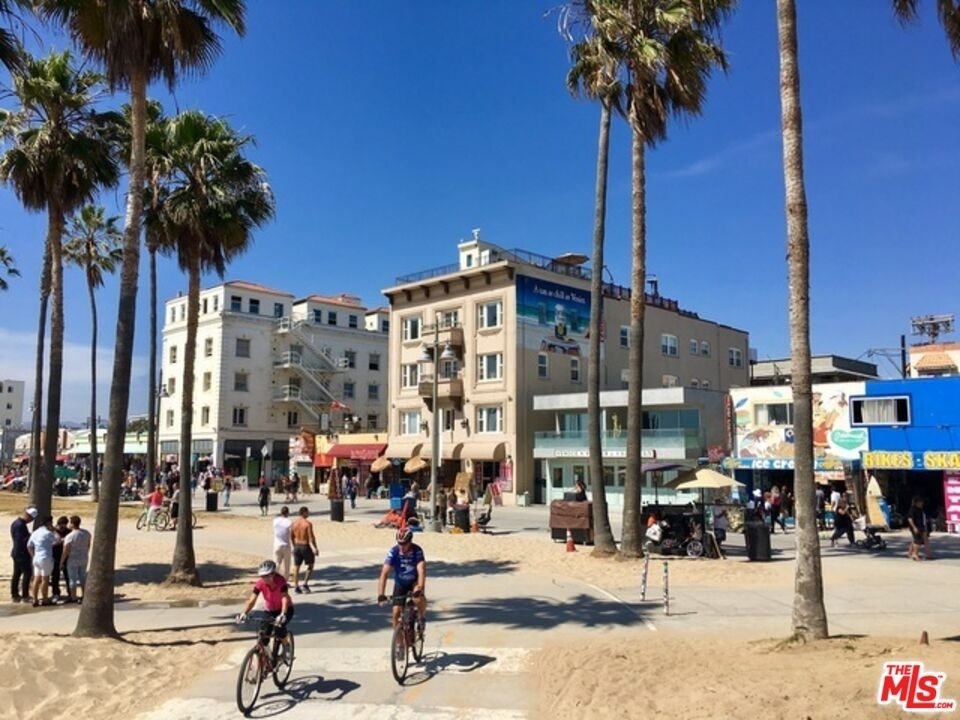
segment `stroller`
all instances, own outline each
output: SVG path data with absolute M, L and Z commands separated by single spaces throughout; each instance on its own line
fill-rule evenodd
M 855 540 L 855 546 L 860 549 L 873 550 L 885 550 L 887 546 L 886 542 L 880 534 L 880 531 L 886 529 L 882 526 L 872 525 L 866 525 L 862 528 L 865 538 Z

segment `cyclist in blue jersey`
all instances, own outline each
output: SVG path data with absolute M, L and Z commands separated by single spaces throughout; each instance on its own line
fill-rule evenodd
M 420 546 L 412 542 L 413 532 L 409 526 L 398 529 L 396 536 L 397 544 L 389 550 L 381 570 L 378 585 L 378 604 L 383 604 L 387 599 L 385 593 L 387 579 L 392 569 L 394 573 L 393 597 L 400 596 L 400 600 L 394 600 L 392 609 L 393 627 L 399 623 L 402 607 L 402 596 L 412 592 L 415 597 L 422 630 L 425 623 L 426 601 L 425 593 L 426 565 L 424 553 Z

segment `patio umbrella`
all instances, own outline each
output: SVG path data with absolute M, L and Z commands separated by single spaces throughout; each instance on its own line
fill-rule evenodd
M 372 472 L 381 472 L 386 469 L 392 464 L 389 458 L 385 456 L 379 456 L 371 463 L 370 470 Z
M 412 474 L 428 466 L 430 463 L 418 455 L 411 458 L 404 464 L 404 471 L 408 474 Z
M 641 464 L 641 473 L 654 472 L 660 472 L 684 469 L 688 466 L 679 463 L 663 461 L 652 461 Z M 655 505 L 659 506 L 659 501 L 658 492 L 660 484 L 655 474 L 653 483 L 655 490 Z
M 679 475 L 671 484 L 676 490 L 709 489 L 728 489 L 745 487 L 745 485 L 728 476 L 706 467 L 702 467 Z

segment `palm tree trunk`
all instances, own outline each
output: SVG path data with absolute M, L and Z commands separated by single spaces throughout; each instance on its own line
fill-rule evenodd
M 90 437 L 90 446 L 91 498 L 93 502 L 99 502 L 99 485 L 97 431 L 98 427 L 97 420 L 97 361 L 98 319 L 95 298 L 95 288 L 93 282 L 88 282 L 88 290 L 91 309 L 91 392 L 90 419 L 89 425 L 92 431 Z M 87 258 L 88 268 L 94 262 L 90 238 L 88 241 L 87 249 L 88 253 Z
M 642 555 L 641 510 L 641 449 L 643 370 L 646 259 L 645 170 L 645 137 L 639 129 L 638 120 L 632 118 L 632 263 L 631 274 L 629 367 L 626 456 L 626 468 L 624 488 L 623 529 L 621 544 L 621 554 L 626 557 Z
M 192 439 L 194 373 L 198 325 L 200 284 L 200 259 L 198 254 L 191 258 L 188 274 L 187 323 L 183 362 L 183 375 L 181 383 L 180 462 L 181 472 L 181 482 L 179 518 L 171 572 L 167 580 L 171 583 L 201 585 L 197 571 L 191 520 L 192 498 L 190 483 L 194 471 L 191 451 Z
M 777 0 L 780 67 L 780 91 L 782 114 L 783 158 L 786 202 L 787 246 L 789 279 L 789 308 L 791 351 L 791 380 L 794 409 L 794 445 L 795 465 L 794 480 L 797 555 L 792 623 L 794 634 L 805 639 L 827 638 L 828 630 L 824 601 L 819 539 L 816 522 L 815 493 L 813 473 L 813 451 L 811 369 L 809 332 L 809 240 L 803 166 L 802 129 L 797 44 L 795 0 Z
M 153 491 L 156 478 L 158 433 L 157 420 L 156 414 L 158 401 L 157 372 L 157 310 L 156 243 L 148 239 L 147 244 L 149 256 L 150 328 L 149 349 L 149 376 L 147 462 L 146 489 L 148 493 Z
M 50 288 L 52 299 L 50 323 L 50 355 L 45 423 L 46 429 L 43 446 L 44 457 L 37 495 L 37 507 L 41 517 L 51 514 L 53 489 L 60 434 L 60 413 L 62 393 L 64 320 L 62 239 L 64 228 L 64 220 L 58 199 L 52 196 L 48 206 L 48 225 L 47 242 L 50 252 Z
M 97 509 L 96 530 L 90 554 L 90 570 L 84 597 L 74 635 L 80 637 L 115 637 L 117 633 L 114 620 L 115 563 L 119 513 L 119 500 L 123 469 L 123 457 L 134 341 L 144 183 L 147 73 L 141 70 L 132 74 L 130 85 L 131 107 L 131 139 L 130 180 L 124 236 L 114 360 L 109 407 L 109 415 L 101 498 Z
M 29 466 L 29 476 L 31 503 L 36 507 L 41 508 L 42 498 L 46 497 L 47 508 L 50 506 L 50 492 L 48 488 L 45 493 L 40 483 L 42 448 L 42 413 L 45 339 L 46 335 L 46 323 L 51 281 L 51 258 L 48 240 L 44 246 L 40 282 L 40 307 L 35 355 L 35 379 L 34 396 L 31 413 L 31 448 Z
M 587 429 L 590 458 L 589 462 L 593 509 L 594 541 L 593 555 L 611 555 L 617 551 L 611 527 L 603 475 L 603 448 L 600 418 L 601 412 L 600 399 L 601 377 L 600 355 L 602 346 L 603 296 L 602 292 L 604 260 L 605 225 L 611 109 L 608 102 L 602 100 L 598 145 L 592 266 L 590 320 L 587 397 L 588 417 Z

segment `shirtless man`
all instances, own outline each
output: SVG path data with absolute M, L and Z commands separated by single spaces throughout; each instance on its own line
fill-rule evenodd
M 312 522 L 309 519 L 309 510 L 306 506 L 299 508 L 299 516 L 293 523 L 291 529 L 291 535 L 293 546 L 294 578 L 295 593 L 310 592 L 309 584 L 309 578 L 314 567 L 315 557 L 319 552 L 316 541 Z M 299 583 L 300 568 L 302 564 L 306 564 L 306 570 L 302 587 Z

